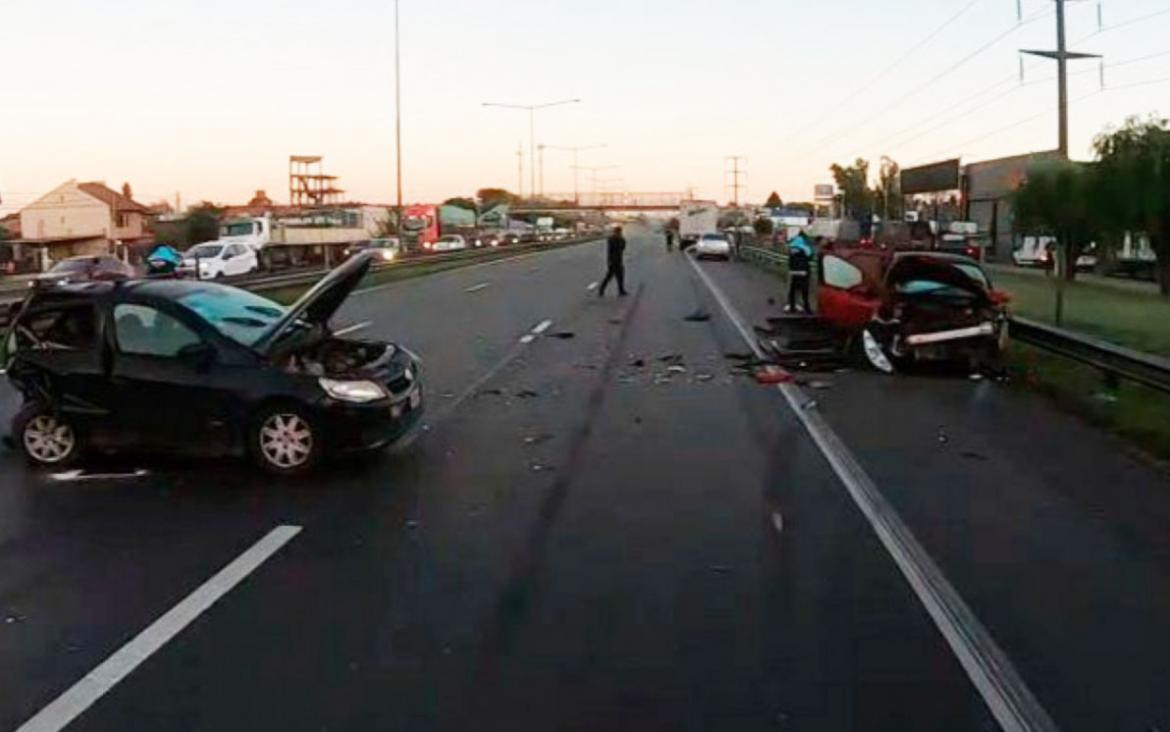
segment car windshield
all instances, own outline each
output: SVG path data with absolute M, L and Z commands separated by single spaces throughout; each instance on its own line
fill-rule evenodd
M 449 242 L 454 242 L 459 240 L 457 236 L 451 235 L 443 236 L 438 241 Z
M 724 235 L 720 234 L 705 234 L 701 239 L 708 241 L 721 241 L 726 242 L 728 238 Z
M 966 263 L 958 263 L 955 266 L 969 277 L 984 287 L 989 289 L 991 286 L 986 274 L 978 265 Z
M 224 226 L 224 235 L 235 237 L 252 235 L 255 231 L 255 224 L 252 222 L 238 222 Z
M 197 314 L 224 335 L 242 345 L 252 346 L 287 312 L 284 307 L 268 299 L 244 290 L 230 287 L 208 284 L 179 298 L 180 303 Z
M 194 246 L 186 252 L 186 256 L 197 258 L 213 258 L 220 255 L 224 248 L 222 245 L 208 244 Z

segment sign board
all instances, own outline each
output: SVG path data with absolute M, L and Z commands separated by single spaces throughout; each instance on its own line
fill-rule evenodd
M 902 170 L 900 178 L 902 195 L 907 195 L 954 190 L 959 189 L 959 178 L 960 162 L 958 158 L 928 165 Z
M 814 187 L 814 199 L 818 201 L 830 201 L 834 199 L 835 189 L 833 184 L 816 184 Z

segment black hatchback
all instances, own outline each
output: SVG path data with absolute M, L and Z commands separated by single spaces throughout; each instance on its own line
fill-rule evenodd
M 371 256 L 362 255 L 336 268 L 289 308 L 242 289 L 206 282 L 173 280 L 72 284 L 35 292 L 19 307 L 4 339 L 0 362 L 25 401 L 11 425 L 14 444 L 35 464 L 60 467 L 87 451 L 147 450 L 206 455 L 251 455 L 259 465 L 280 475 L 306 472 L 328 453 L 379 449 L 401 440 L 417 424 L 423 409 L 418 359 L 409 351 L 392 343 L 339 336 L 328 323 L 371 266 Z

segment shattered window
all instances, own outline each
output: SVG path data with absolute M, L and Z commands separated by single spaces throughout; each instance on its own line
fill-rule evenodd
M 93 348 L 96 340 L 96 319 L 93 307 L 89 305 L 78 305 L 74 306 L 48 308 L 29 313 L 22 318 L 15 330 L 15 351 L 24 349 L 41 350 L 84 350 Z
M 824 281 L 827 285 L 843 289 L 848 289 L 861 284 L 863 280 L 862 272 L 856 267 L 841 258 L 827 254 L 823 259 Z

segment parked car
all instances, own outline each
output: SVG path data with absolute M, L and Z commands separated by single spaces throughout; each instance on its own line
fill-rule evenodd
M 251 455 L 260 466 L 276 474 L 296 474 L 309 470 L 326 454 L 352 450 L 374 450 L 394 443 L 410 431 L 423 411 L 418 359 L 401 346 L 381 341 L 352 339 L 335 336 L 329 322 L 371 266 L 373 255 L 363 255 L 340 265 L 289 308 L 247 291 L 214 283 L 177 279 L 67 285 L 30 294 L 0 344 L 0 362 L 24 401 L 11 426 L 15 445 L 33 464 L 56 467 L 68 463 L 88 451 L 161 451 L 212 455 Z
M 833 248 L 825 253 L 820 262 L 819 315 L 838 332 L 860 337 L 865 355 L 876 367 L 884 371 L 922 361 L 969 361 L 972 365 L 997 363 L 1006 345 L 1008 330 L 1007 304 L 1010 298 L 994 288 L 982 266 L 970 257 L 934 252 L 905 251 L 897 252 L 857 248 Z
M 1013 262 L 1018 266 L 1025 267 L 1032 267 L 1051 268 L 1054 263 L 1053 250 L 1055 246 L 1055 241 L 1052 237 L 1042 236 L 1028 236 L 1019 241 L 1012 253 Z
M 344 254 L 347 259 L 367 253 L 372 253 L 380 262 L 393 262 L 402 255 L 402 249 L 399 238 L 393 237 L 388 238 L 379 238 L 353 244 L 345 249 Z
M 229 276 L 236 276 L 251 273 L 259 268 L 259 261 L 255 250 L 245 244 L 235 243 L 224 244 L 217 242 L 209 242 L 194 246 L 185 252 L 183 264 L 178 269 L 179 274 L 202 280 L 217 279 Z
M 709 258 L 730 259 L 732 251 L 732 245 L 726 234 L 720 233 L 707 233 L 700 236 L 693 247 L 695 257 L 699 259 Z
M 452 234 L 441 236 L 437 241 L 430 245 L 430 250 L 436 252 L 466 250 L 468 245 L 465 238 L 462 235 Z
M 521 235 L 514 233 L 506 233 L 500 236 L 499 240 L 500 246 L 508 246 L 517 244 L 521 242 Z
M 136 273 L 133 268 L 113 256 L 101 255 L 97 256 L 76 256 L 65 259 L 57 263 L 48 271 L 37 276 L 31 283 L 34 287 L 56 286 L 73 282 L 110 281 L 124 280 L 134 277 Z
M 487 248 L 498 248 L 501 244 L 501 238 L 499 235 L 492 233 L 488 233 L 479 237 L 480 246 Z

